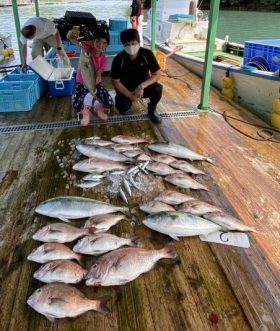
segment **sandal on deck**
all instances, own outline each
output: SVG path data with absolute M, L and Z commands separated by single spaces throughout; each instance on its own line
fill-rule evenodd
M 83 126 L 88 126 L 90 122 L 90 116 L 91 114 L 88 108 L 88 107 L 85 106 L 81 112 L 81 113 L 83 116 L 83 118 L 82 118 L 80 123 L 82 127 Z

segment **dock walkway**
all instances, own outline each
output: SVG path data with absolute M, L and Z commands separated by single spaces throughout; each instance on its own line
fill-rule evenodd
M 165 118 L 159 127 L 146 120 L 92 125 L 86 128 L 78 127 L 42 130 L 0 135 L 0 173 L 3 177 L 0 183 L 1 200 L 0 235 L 0 329 L 7 331 L 29 330 L 126 331 L 216 330 L 223 331 L 268 330 L 275 331 L 280 330 L 280 192 L 279 187 L 280 143 L 252 140 L 230 127 L 219 113 L 225 112 L 238 119 L 260 125 L 266 125 L 248 112 L 227 102 L 215 90 L 211 91 L 211 106 L 216 112 L 192 114 L 199 101 L 201 80 L 169 58 L 168 69 L 174 78 L 162 75 L 164 94 L 158 110 L 164 113 L 185 112 L 186 116 L 174 118 Z M 31 276 L 40 265 L 27 261 L 26 257 L 39 243 L 32 240 L 33 233 L 52 219 L 35 214 L 34 209 L 41 202 L 54 196 L 71 195 L 84 196 L 104 201 L 109 199 L 101 189 L 85 191 L 71 185 L 63 175 L 53 151 L 67 152 L 67 143 L 72 140 L 95 135 L 108 139 L 119 134 L 144 136 L 153 140 L 170 141 L 183 144 L 195 151 L 213 158 L 216 164 L 197 163 L 208 174 L 198 180 L 209 187 L 209 192 L 190 193 L 220 207 L 260 232 L 248 234 L 251 246 L 247 249 L 203 242 L 197 237 L 186 237 L 174 242 L 178 257 L 176 261 L 162 261 L 160 266 L 124 286 L 104 288 L 94 292 L 83 283 L 77 286 L 87 297 L 93 299 L 110 294 L 112 298 L 108 305 L 112 312 L 112 316 L 103 316 L 95 312 L 89 312 L 77 318 L 60 320 L 52 324 L 43 316 L 37 313 L 26 304 L 27 298 L 42 284 Z M 0 126 L 72 120 L 75 115 L 71 107 L 71 97 L 51 98 L 42 98 L 31 112 L 6 114 L 0 113 Z M 145 214 L 138 211 L 138 222 L 121 222 L 110 232 L 120 235 L 137 236 L 146 248 L 160 248 L 170 242 L 170 238 L 152 231 L 140 223 Z M 152 185 L 143 193 L 136 193 L 129 202 L 134 203 L 150 200 L 164 188 L 172 188 L 159 178 L 156 185 Z M 255 127 L 229 119 L 240 130 L 258 138 Z M 124 204 L 120 199 L 111 199 L 111 203 Z M 81 221 L 72 221 L 76 225 L 82 225 Z M 71 169 L 70 174 L 77 174 Z

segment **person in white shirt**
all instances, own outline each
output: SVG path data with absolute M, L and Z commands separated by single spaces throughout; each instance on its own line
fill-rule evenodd
M 37 17 L 32 17 L 25 22 L 21 30 L 21 38 L 20 38 L 22 45 L 23 61 L 22 66 L 26 68 L 27 52 L 27 40 L 33 40 L 32 49 L 31 55 L 33 59 L 42 54 L 44 43 L 45 43 L 52 47 L 56 50 L 57 55 L 64 59 L 65 66 L 69 66 L 70 62 L 64 50 L 61 40 L 59 32 L 56 28 L 55 24 L 51 21 L 45 18 Z

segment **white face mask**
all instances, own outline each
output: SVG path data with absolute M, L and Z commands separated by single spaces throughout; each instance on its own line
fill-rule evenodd
M 138 43 L 137 45 L 133 45 L 125 46 L 125 48 L 124 48 L 126 53 L 130 55 L 132 55 L 132 56 L 137 54 L 140 48 L 140 46 Z

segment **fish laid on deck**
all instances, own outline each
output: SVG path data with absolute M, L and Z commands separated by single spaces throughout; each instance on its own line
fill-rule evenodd
M 140 137 L 130 136 L 120 135 L 116 135 L 118 136 L 114 136 L 111 140 L 115 143 L 120 144 L 133 144 L 144 143 L 148 143 L 149 141 Z
M 84 155 L 91 158 L 98 158 L 106 160 L 110 160 L 120 162 L 129 162 L 133 161 L 129 158 L 118 152 L 114 151 L 114 149 L 107 147 L 92 145 L 78 144 L 76 147 L 79 152 Z
M 125 165 L 119 162 L 105 159 L 95 158 L 97 157 L 91 157 L 93 158 L 86 159 L 79 162 L 73 165 L 73 169 L 77 171 L 83 172 L 90 173 L 94 172 L 99 174 L 107 171 L 120 170 L 125 170 L 128 168 L 127 165 Z
M 87 286 L 106 286 L 123 285 L 135 279 L 143 273 L 150 271 L 160 259 L 167 258 L 176 258 L 177 254 L 173 245 L 169 244 L 168 246 L 158 250 L 139 248 L 123 248 L 106 254 L 98 259 L 90 269 L 88 273 L 85 277 Z
M 152 158 L 154 161 L 164 163 L 170 165 L 172 163 L 177 161 L 177 159 L 169 155 L 161 154 L 156 154 L 158 155 L 153 155 Z
M 197 168 L 188 162 L 184 160 L 176 160 L 176 161 L 169 164 L 172 167 L 176 169 L 178 169 L 184 171 L 184 172 L 193 174 L 198 175 L 198 174 L 205 175 L 205 172 Z
M 153 143 L 148 145 L 148 148 L 153 151 L 163 154 L 171 155 L 171 156 L 185 159 L 194 160 L 199 160 L 203 161 L 204 160 L 213 163 L 213 161 L 209 158 L 205 156 L 199 154 L 179 144 L 168 142 L 170 143 Z
M 139 205 L 139 208 L 143 211 L 150 214 L 166 211 L 175 211 L 175 209 L 171 206 L 165 203 L 158 201 L 151 201 L 144 204 Z
M 70 222 L 69 219 L 78 219 L 90 217 L 103 214 L 112 213 L 119 211 L 124 213 L 128 213 L 129 209 L 125 207 L 117 206 L 112 205 L 104 202 L 91 199 L 87 198 L 72 196 L 64 196 L 60 197 L 56 197 L 45 201 L 38 205 L 35 210 L 38 213 L 47 216 L 57 218 L 65 222 Z
M 63 223 L 53 223 L 43 227 L 43 228 L 39 230 L 34 234 L 32 238 L 35 240 L 45 242 L 55 242 L 62 243 L 71 242 L 77 239 L 94 233 L 94 229 L 90 228 L 79 228 Z
M 52 284 L 48 284 L 36 290 L 27 300 L 28 305 L 41 314 L 43 314 L 46 318 L 52 322 L 54 322 L 56 318 L 75 317 L 80 315 L 90 310 L 94 310 L 103 314 L 109 314 L 110 310 L 106 306 L 107 302 L 112 298 L 108 296 L 94 300 L 87 299 L 84 294 L 74 287 L 63 283 L 54 283 Z
M 77 253 L 97 256 L 117 249 L 123 246 L 137 247 L 138 243 L 138 238 L 124 238 L 114 235 L 106 233 L 101 233 L 99 234 L 93 235 L 85 237 L 77 242 L 75 246 L 73 247 L 73 251 Z
M 168 235 L 175 240 L 179 240 L 178 236 L 179 237 L 186 236 L 194 236 L 203 234 L 207 235 L 208 234 L 222 229 L 223 228 L 219 225 L 203 218 L 189 213 L 172 211 L 168 212 L 169 211 L 153 214 L 148 216 L 143 220 L 143 224 L 152 229 L 161 233 Z
M 86 274 L 87 270 L 82 268 L 80 265 L 70 260 L 56 260 L 43 265 L 34 273 L 33 277 L 45 283 L 60 282 L 70 284 L 76 284 L 81 282 Z
M 221 209 L 220 208 L 203 201 L 197 200 L 190 200 L 183 203 L 183 204 L 179 206 L 178 210 L 180 211 L 187 212 L 193 214 L 202 216 L 203 215 L 207 213 L 215 212 L 217 211 L 221 211 Z
M 82 265 L 84 261 L 84 258 L 80 255 L 75 253 L 68 247 L 62 244 L 58 243 L 46 243 L 34 249 L 30 254 L 29 254 L 27 258 L 29 261 L 33 261 L 39 263 L 46 263 L 55 260 L 69 260 L 74 259 L 78 261 L 78 263 Z
M 186 174 L 182 174 L 177 173 L 169 175 L 168 176 L 164 178 L 164 180 L 176 186 L 187 189 L 201 190 L 205 190 L 208 191 L 208 188 L 205 186 L 201 184 L 188 175 Z
M 165 190 L 162 192 L 154 198 L 154 200 L 163 202 L 164 203 L 172 205 L 178 205 L 188 201 L 196 199 L 188 195 L 176 191 L 166 190 Z
M 90 145 L 94 145 L 106 147 L 107 146 L 111 146 L 115 144 L 111 141 L 109 141 L 101 139 L 92 139 L 88 138 L 83 141 L 83 144 Z
M 110 227 L 115 225 L 126 217 L 122 214 L 101 214 L 103 215 L 94 216 L 90 218 L 85 222 L 84 227 L 85 228 L 89 228 L 94 227 L 95 229 L 95 233 L 105 232 L 110 229 Z
M 158 175 L 164 176 L 176 173 L 182 173 L 182 171 L 175 169 L 166 164 L 153 161 L 155 162 L 151 162 L 147 165 L 147 169 L 152 172 Z

